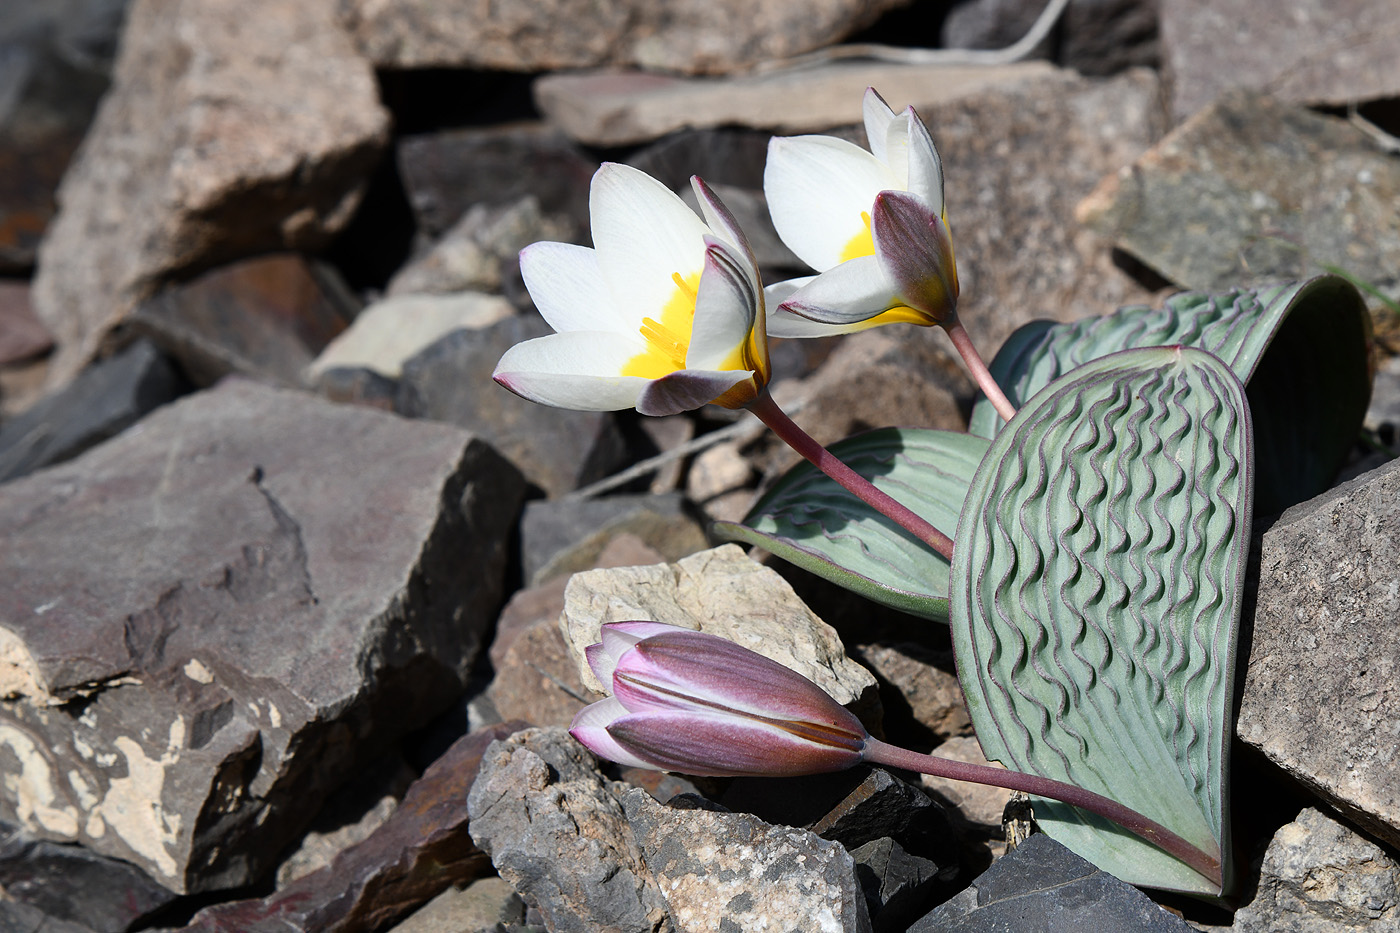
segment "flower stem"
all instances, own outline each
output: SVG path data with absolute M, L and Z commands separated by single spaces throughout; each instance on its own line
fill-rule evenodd
M 942 325 L 967 366 L 978 386 L 1005 422 L 1015 417 L 1016 410 L 999 387 L 983 359 L 976 349 L 970 337 L 958 318 L 954 316 L 950 321 L 944 321 Z
M 1183 862 L 1219 888 L 1223 884 L 1220 858 L 1207 853 L 1165 827 L 1116 801 L 1071 784 L 1031 774 L 952 760 L 910 751 L 868 737 L 863 758 L 867 761 L 940 777 L 1002 787 L 1063 802 L 1099 815 L 1112 821 Z
M 747 407 L 781 439 L 820 470 L 865 503 L 892 520 L 951 561 L 953 540 L 914 512 L 876 487 L 811 437 L 788 417 L 765 390 Z

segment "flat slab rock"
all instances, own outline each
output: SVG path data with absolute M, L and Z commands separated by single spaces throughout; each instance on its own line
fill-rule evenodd
M 76 460 L 0 487 L 0 715 L 0 817 L 43 837 L 81 842 L 102 853 L 130 860 L 178 892 L 249 883 L 315 813 L 314 801 L 358 767 L 358 759 L 421 723 L 459 695 L 499 600 L 506 536 L 517 514 L 523 481 L 488 445 L 459 429 L 330 403 L 244 381 L 228 381 L 165 408 Z
M 663 622 L 728 638 L 803 674 L 857 714 L 878 715 L 878 695 L 873 675 L 846 657 L 839 635 L 808 608 L 780 575 L 750 559 L 740 547 L 730 544 L 692 555 L 672 564 L 594 570 L 575 574 L 566 588 L 563 626 L 585 686 L 599 693 L 605 692 L 582 656 L 585 647 L 599 640 L 600 625 L 609 622 L 640 620 Z
M 1286 511 L 1263 536 L 1253 638 L 1243 689 L 1237 734 L 1352 820 L 1391 845 L 1400 845 L 1400 754 L 1396 739 L 1400 734 L 1400 588 L 1400 461 L 1394 461 Z

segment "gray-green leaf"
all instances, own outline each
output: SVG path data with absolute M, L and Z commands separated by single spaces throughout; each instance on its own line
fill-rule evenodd
M 956 536 L 951 582 L 952 631 L 961 680 L 977 735 L 989 758 L 1107 795 L 1156 820 L 1208 853 L 1229 853 L 1226 785 L 1237 624 L 1251 516 L 1252 462 L 1250 416 L 1241 381 L 1214 355 L 1188 348 L 1127 350 L 1094 360 L 1055 381 L 1029 401 L 993 442 L 972 482 Z M 1134 884 L 1213 895 L 1218 889 L 1192 869 L 1112 824 L 1053 801 L 1036 800 L 1035 817 L 1044 830 L 1090 861 Z
M 948 615 L 948 564 L 944 558 L 804 461 L 789 471 L 754 505 L 742 523 L 718 522 L 712 527 L 721 538 L 755 544 L 809 571 L 878 602 L 921 617 L 946 622 Z M 971 478 L 990 442 L 968 434 L 931 429 L 881 428 L 832 444 L 830 450 L 863 476 L 946 533 L 955 527 Z

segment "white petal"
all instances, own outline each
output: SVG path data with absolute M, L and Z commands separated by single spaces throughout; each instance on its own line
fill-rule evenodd
M 890 127 L 896 120 L 896 116 L 889 106 L 874 88 L 867 88 L 864 95 L 862 108 L 865 128 L 870 151 L 878 160 L 886 164 L 891 164 L 885 148 L 887 136 Z
M 741 370 L 709 371 L 687 369 L 678 371 L 648 383 L 639 395 L 635 406 L 641 414 L 661 416 L 697 409 L 717 399 L 739 384 L 753 379 L 754 373 Z
M 774 137 L 770 142 L 763 181 L 770 214 L 780 238 L 802 261 L 821 272 L 841 262 L 843 252 L 854 238 L 866 232 L 861 213 L 869 213 L 879 191 L 898 187 L 896 175 L 874 156 L 850 142 L 826 136 Z
M 673 275 L 679 273 L 684 279 L 700 271 L 704 260 L 704 237 L 709 231 L 699 217 L 677 196 L 659 182 L 635 168 L 607 162 L 595 174 L 590 191 L 590 210 L 592 231 L 599 267 L 612 292 L 623 305 L 628 319 L 655 315 L 677 291 Z
M 843 325 L 822 323 L 798 316 L 782 308 L 778 308 L 768 314 L 767 324 L 769 337 L 792 339 L 825 337 L 856 332 L 878 326 L 879 322 L 873 319 Z
M 621 703 L 611 696 L 585 707 L 576 714 L 569 729 L 571 735 L 598 756 L 626 766 L 657 770 L 656 766 L 639 758 L 621 747 L 606 730 L 612 722 L 628 713 Z
M 699 283 L 693 327 L 686 359 L 688 369 L 710 369 L 735 368 L 734 357 L 750 338 L 762 308 L 762 293 L 758 287 L 757 270 L 753 268 L 746 257 L 716 238 L 709 238 L 706 265 Z
M 649 379 L 619 375 L 627 362 L 645 350 L 642 340 L 607 333 L 574 331 L 527 340 L 513 347 L 502 356 L 493 375 L 496 381 L 516 394 L 542 404 L 577 410 L 617 410 L 633 407 Z
M 887 275 L 876 256 L 851 259 L 814 278 L 784 301 L 781 308 L 822 323 L 835 324 L 850 324 L 866 320 L 898 304 L 896 283 Z
M 634 321 L 622 311 L 603 278 L 594 250 L 577 245 L 554 242 L 536 242 L 520 252 L 520 268 L 526 286 L 537 309 L 555 331 L 616 331 L 620 333 L 633 333 L 640 327 L 640 319 Z
M 944 208 L 944 182 L 941 161 L 928 130 L 911 106 L 905 113 L 907 152 L 907 190 L 925 202 L 934 214 L 942 215 Z
M 692 176 L 691 182 L 706 222 L 713 234 L 723 239 L 741 253 L 749 258 L 749 264 L 756 266 L 751 247 L 747 239 L 734 216 L 714 191 L 698 176 Z

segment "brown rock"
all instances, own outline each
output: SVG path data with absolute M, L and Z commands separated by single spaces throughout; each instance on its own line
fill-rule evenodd
M 853 651 L 854 656 L 869 668 L 880 682 L 882 702 L 885 709 L 885 727 L 891 741 L 901 745 L 902 740 L 896 730 L 903 729 L 920 740 L 920 744 L 933 744 L 955 736 L 970 734 L 972 727 L 961 688 L 953 668 L 952 652 L 936 654 L 917 645 L 907 643 L 894 645 L 876 644 L 860 646 Z
M 358 57 L 332 15 L 333 0 L 284 3 L 273 0 L 137 0 L 132 4 L 111 90 L 59 192 L 60 210 L 40 251 L 34 302 L 60 344 L 50 379 L 65 381 L 101 347 L 108 333 L 166 277 L 272 249 L 318 247 L 349 220 L 368 173 L 386 140 L 388 123 L 369 64 Z
M 923 775 L 921 779 L 923 787 L 934 795 L 936 800 L 945 801 L 955 807 L 970 823 L 987 835 L 999 838 L 1001 834 L 1002 814 L 1012 795 L 1012 791 L 986 785 Z M 960 736 L 949 739 L 933 750 L 932 754 L 962 762 L 997 767 L 1003 767 L 998 763 L 988 761 L 983 754 L 979 743 L 974 736 Z
M 523 0 L 498 6 L 436 0 L 340 0 L 341 13 L 360 46 L 377 66 L 394 68 L 467 67 L 530 72 L 620 64 L 691 73 L 724 72 L 826 46 L 873 22 L 884 11 L 904 4 L 908 0 L 823 0 L 819 3 L 784 0 L 758 5 L 731 1 L 677 0 L 662 5 L 643 0 Z
M 1400 70 L 1394 52 L 1400 41 L 1400 9 L 1390 0 L 1293 0 L 1285 6 L 1271 0 L 1158 0 L 1163 58 L 1172 86 L 1172 109 L 1177 120 L 1186 118 L 1214 100 L 1220 93 L 1237 87 L 1262 91 L 1285 101 L 1315 104 L 1345 104 L 1400 95 Z
M 30 295 L 30 284 L 20 281 L 0 281 L 0 367 L 27 361 L 48 351 L 53 345 L 52 336 L 33 311 Z

